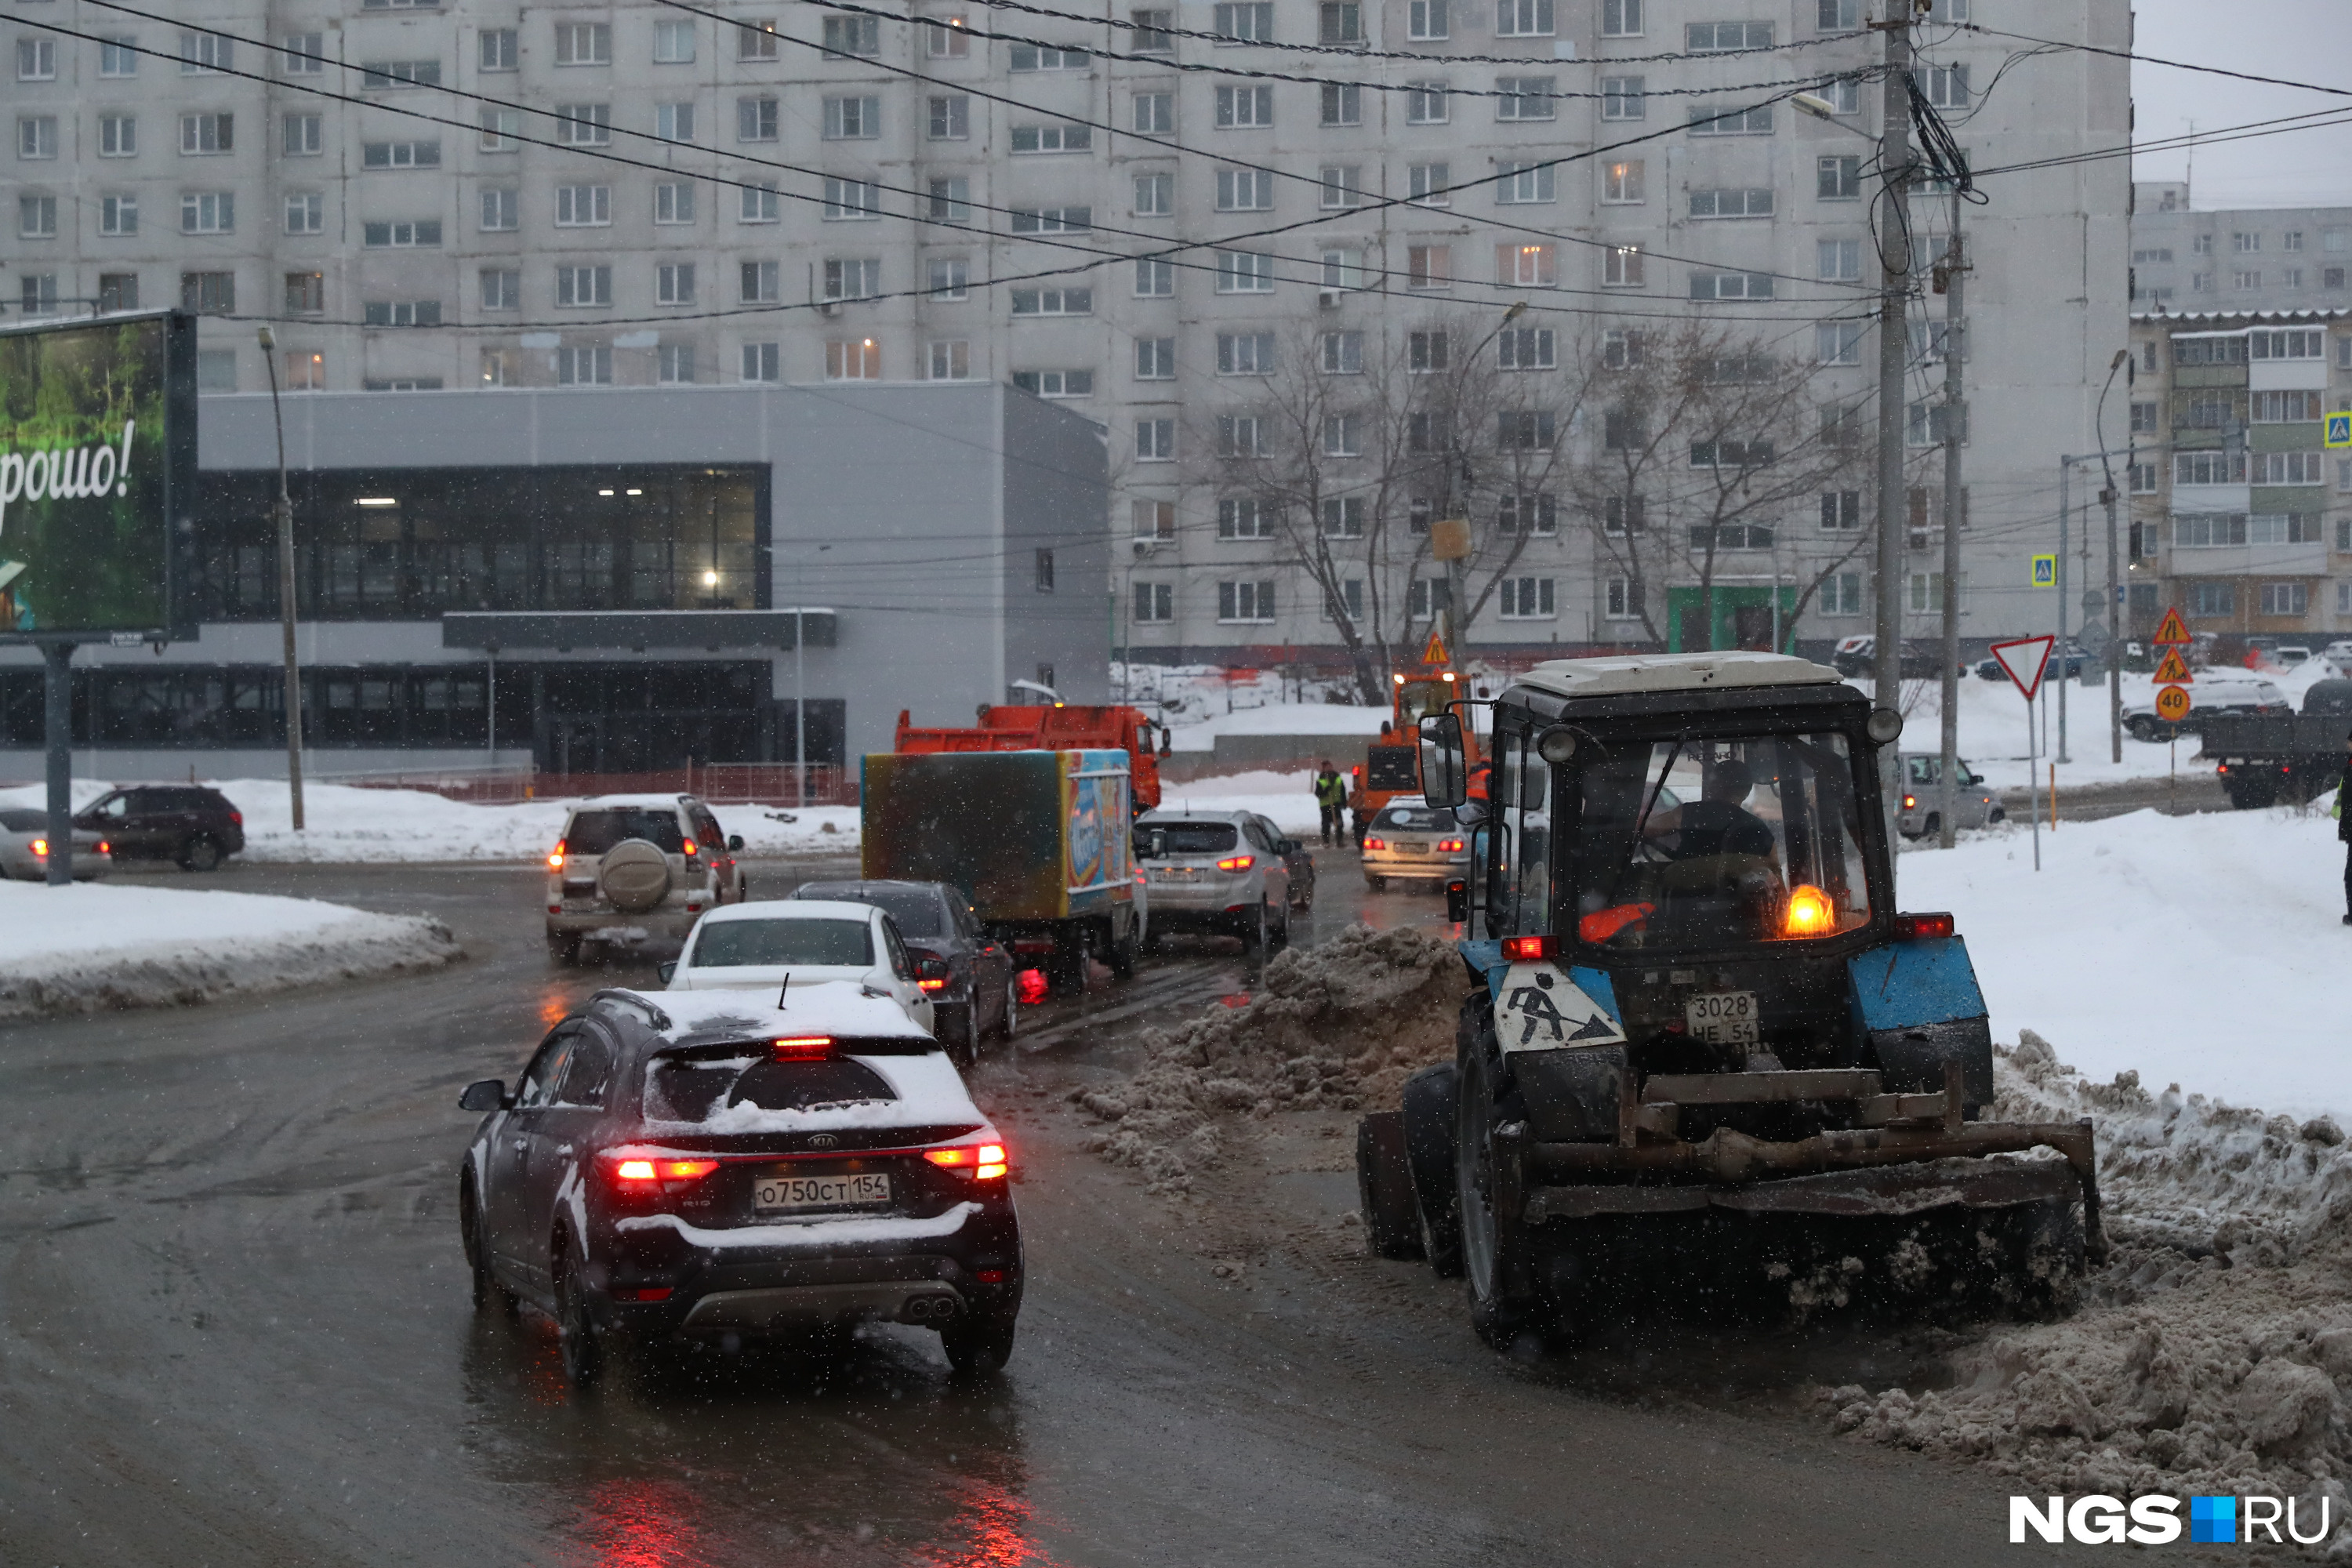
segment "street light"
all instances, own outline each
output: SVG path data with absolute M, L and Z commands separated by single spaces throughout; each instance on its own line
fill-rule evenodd
M 2116 350 L 2095 414 L 2095 436 L 2099 448 L 2105 481 L 2102 498 L 2105 512 L 2108 577 L 2107 630 L 2108 637 L 2107 656 L 2111 731 L 2111 762 L 2122 762 L 2121 727 L 2119 621 L 2116 603 L 2121 583 L 2118 563 L 2117 520 L 2118 491 L 2104 435 L 2104 405 L 2114 381 L 2129 361 L 2131 352 L 2127 346 Z
M 1431 521 L 1431 557 L 1446 564 L 1448 592 L 1447 620 L 1456 660 L 1460 658 L 1465 630 L 1464 622 L 1467 601 L 1466 563 L 1472 548 L 1467 514 L 1468 489 L 1474 481 L 1458 419 L 1451 422 L 1453 452 L 1446 474 L 1447 502 L 1444 515 Z M 1478 356 L 1529 308 L 1527 301 L 1519 300 L 1507 308 L 1500 323 L 1463 359 L 1461 376 L 1465 381 Z M 1457 469 L 1463 485 L 1462 506 L 1454 505 L 1454 479 Z
M 296 645 L 296 576 L 290 497 L 288 486 L 281 403 L 273 333 L 268 324 L 258 328 L 257 340 L 268 370 L 277 446 L 278 485 L 273 509 L 279 553 L 285 721 L 291 828 L 298 833 L 305 828 L 301 751 L 303 709 Z

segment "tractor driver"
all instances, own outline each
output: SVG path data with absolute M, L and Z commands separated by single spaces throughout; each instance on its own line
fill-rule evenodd
M 1672 833 L 1680 835 L 1671 855 L 1679 860 L 1731 854 L 1773 858 L 1778 847 L 1769 827 L 1743 805 L 1754 784 L 1748 764 L 1736 758 L 1726 758 L 1717 762 L 1706 779 L 1699 800 L 1652 815 L 1643 828 L 1644 838 L 1656 839 Z

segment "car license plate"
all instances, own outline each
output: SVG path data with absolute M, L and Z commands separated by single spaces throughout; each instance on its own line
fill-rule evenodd
M 1401 855 L 1411 856 L 1428 856 L 1431 852 L 1430 846 L 1424 843 L 1415 843 L 1401 842 L 1396 845 L 1396 849 Z
M 890 1182 L 887 1173 L 819 1175 L 781 1175 L 758 1179 L 754 1190 L 754 1206 L 763 1212 L 887 1206 L 891 1200 Z
M 1685 1010 L 1688 1036 L 1700 1042 L 1716 1045 L 1755 1045 L 1760 1043 L 1759 1009 L 1755 992 L 1748 991 L 1728 991 L 1692 994 L 1685 999 Z
M 1197 882 L 1201 877 L 1200 868 L 1192 867 L 1161 867 L 1152 868 L 1153 880 L 1168 882 Z

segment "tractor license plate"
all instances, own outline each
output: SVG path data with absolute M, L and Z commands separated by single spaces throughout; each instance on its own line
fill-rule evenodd
M 1702 1043 L 1717 1045 L 1755 1045 L 1760 1043 L 1759 1009 L 1755 992 L 1748 991 L 1728 991 L 1694 994 L 1686 998 L 1685 1010 L 1688 1036 Z
M 859 1207 L 887 1207 L 891 1201 L 890 1182 L 887 1173 L 775 1176 L 758 1179 L 754 1187 L 754 1207 L 764 1213 Z

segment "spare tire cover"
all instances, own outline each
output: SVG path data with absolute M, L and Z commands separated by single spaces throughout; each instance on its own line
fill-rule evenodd
M 601 857 L 598 876 L 600 895 L 620 910 L 635 913 L 649 910 L 660 905 L 671 887 L 671 875 L 667 858 L 657 846 L 639 837 L 619 842 Z

